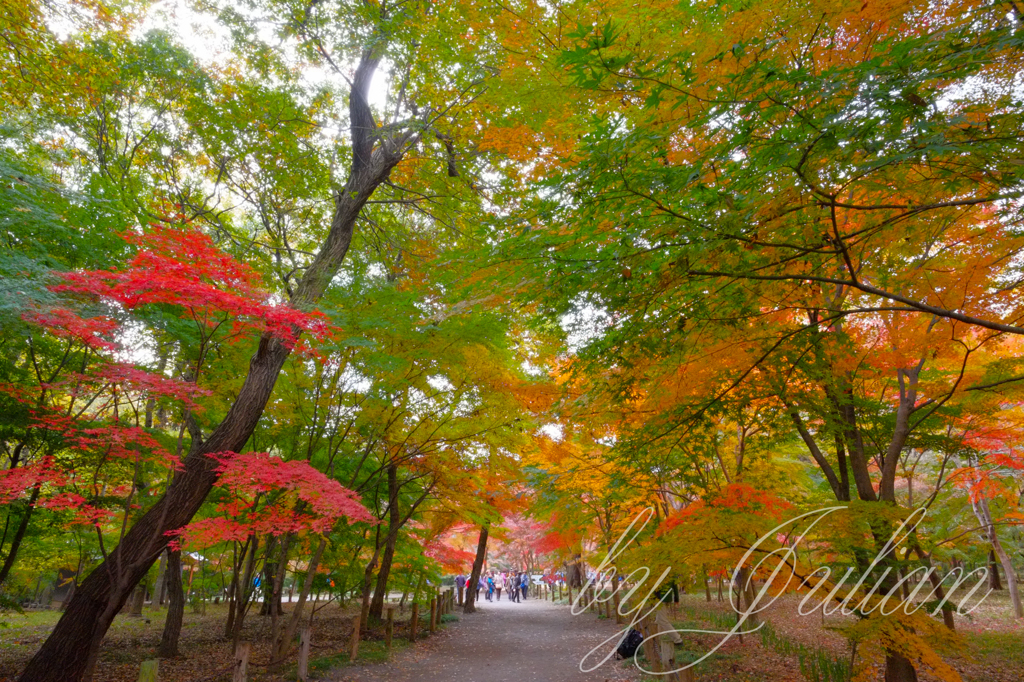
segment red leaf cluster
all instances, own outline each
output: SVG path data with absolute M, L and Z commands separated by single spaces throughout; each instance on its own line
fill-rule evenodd
M 234 335 L 247 331 L 266 332 L 293 343 L 301 331 L 324 337 L 329 331 L 325 317 L 317 311 L 306 313 L 285 305 L 264 289 L 258 272 L 219 249 L 209 237 L 196 230 L 155 225 L 145 234 L 129 233 L 124 237 L 140 249 L 125 269 L 82 271 L 64 274 L 64 283 L 55 287 L 55 291 L 73 292 L 115 302 L 130 310 L 146 305 L 170 305 L 185 309 L 185 316 L 208 328 L 216 328 L 229 319 Z M 69 311 L 59 310 L 36 314 L 32 319 L 51 329 L 57 322 L 70 324 L 65 333 L 96 344 L 97 333 L 87 333 L 107 318 L 78 319 Z
M 287 461 L 265 452 L 239 453 L 217 453 L 210 456 L 220 462 L 218 486 L 232 493 L 229 499 L 218 506 L 218 511 L 225 515 L 196 521 L 171 535 L 182 536 L 192 546 L 206 546 L 232 540 L 243 541 L 252 534 L 269 534 L 276 535 L 309 531 L 319 533 L 327 532 L 339 518 L 346 518 L 350 524 L 359 521 L 374 522 L 375 518 L 360 502 L 358 496 L 304 461 Z M 277 490 L 287 493 L 270 505 L 259 506 L 258 500 Z M 300 499 L 305 505 L 295 505 Z

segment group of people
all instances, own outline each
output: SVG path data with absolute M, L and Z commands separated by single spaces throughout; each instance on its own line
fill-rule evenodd
M 484 592 L 486 600 L 494 601 L 496 597 L 500 602 L 502 590 L 505 590 L 509 601 L 518 602 L 522 599 L 526 599 L 531 581 L 529 572 L 501 572 L 491 571 L 484 575 L 481 575 L 476 586 L 476 599 L 480 599 L 480 593 Z M 472 576 L 457 575 L 455 581 L 460 593 L 469 586 Z

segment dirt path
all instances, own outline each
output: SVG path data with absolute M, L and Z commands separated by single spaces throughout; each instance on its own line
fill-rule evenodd
M 572 616 L 567 605 L 529 599 L 521 603 L 483 602 L 477 613 L 467 616 L 457 610 L 460 620 L 447 626 L 444 632 L 399 653 L 387 664 L 337 669 L 329 679 L 339 682 L 535 682 L 589 682 L 637 680 L 640 676 L 634 667 L 611 660 L 593 672 L 583 673 L 579 671 L 580 660 L 593 648 L 617 631 L 617 626 L 590 613 Z

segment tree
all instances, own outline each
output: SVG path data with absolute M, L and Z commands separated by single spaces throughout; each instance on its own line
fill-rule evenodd
M 110 557 L 81 584 L 58 625 L 22 674 L 26 679 L 45 680 L 89 679 L 104 634 L 128 595 L 166 545 L 166 532 L 183 527 L 199 508 L 218 477 L 214 453 L 242 452 L 271 394 L 276 378 L 291 350 L 291 344 L 270 332 L 264 334 L 251 360 L 246 379 L 227 414 L 206 439 L 195 441 L 166 495 L 132 526 Z M 349 94 L 349 107 L 352 156 L 348 180 L 335 196 L 330 230 L 318 251 L 292 289 L 289 302 L 295 310 L 309 310 L 329 286 L 347 252 L 360 211 L 422 133 L 423 126 L 434 118 L 433 110 L 412 117 L 377 135 L 375 119 L 367 100 L 370 84 L 389 42 L 389 33 L 371 25 L 372 40 L 362 49 Z M 413 20 L 402 13 L 392 16 L 385 5 L 374 11 L 382 25 L 390 21 Z M 105 565 L 121 566 L 119 580 L 113 581 Z M 426 19 L 421 13 L 415 19 Z
M 572 6 L 547 22 L 533 15 L 549 45 L 513 66 L 594 112 L 588 119 L 568 109 L 543 131 L 536 127 L 524 136 L 537 147 L 558 134 L 576 133 L 571 155 L 541 173 L 549 194 L 520 208 L 521 232 L 507 236 L 497 270 L 528 282 L 520 299 L 537 307 L 545 325 L 581 323 L 571 366 L 576 413 L 615 424 L 608 453 L 643 477 L 659 472 L 658 490 L 678 493 L 677 504 L 714 496 L 721 481 L 748 476 L 721 457 L 723 445 L 743 445 L 752 404 L 767 418 L 759 425 L 770 452 L 796 436 L 835 500 L 861 499 L 876 547 L 889 535 L 900 457 L 912 447 L 940 459 L 954 447 L 944 432 L 971 403 L 971 393 L 996 392 L 1013 401 L 1021 369 L 1000 350 L 1009 335 L 1021 334 L 1016 257 L 1020 250 L 1020 171 L 999 139 L 1012 139 L 1023 118 L 1019 97 L 1009 96 L 1008 73 L 990 63 L 1020 60 L 1018 19 L 981 5 L 924 8 L 916 2 L 887 6 L 885 22 L 868 6 L 692 6 L 670 12 L 611 3 Z M 888 680 L 917 679 L 900 637 L 874 633 L 886 648 Z M 965 94 L 967 81 L 986 84 L 976 96 Z M 919 31 L 920 16 L 928 16 L 930 31 Z

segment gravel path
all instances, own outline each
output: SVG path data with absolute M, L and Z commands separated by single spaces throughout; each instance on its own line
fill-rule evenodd
M 640 675 L 631 663 L 611 660 L 589 674 L 579 671 L 580 661 L 588 652 L 622 627 L 587 613 L 573 617 L 567 605 L 529 599 L 521 603 L 483 602 L 477 613 L 467 616 L 456 610 L 460 620 L 447 626 L 443 632 L 398 653 L 390 663 L 337 669 L 330 679 L 339 682 L 590 682 L 637 680 Z M 602 647 L 601 656 L 608 650 Z

